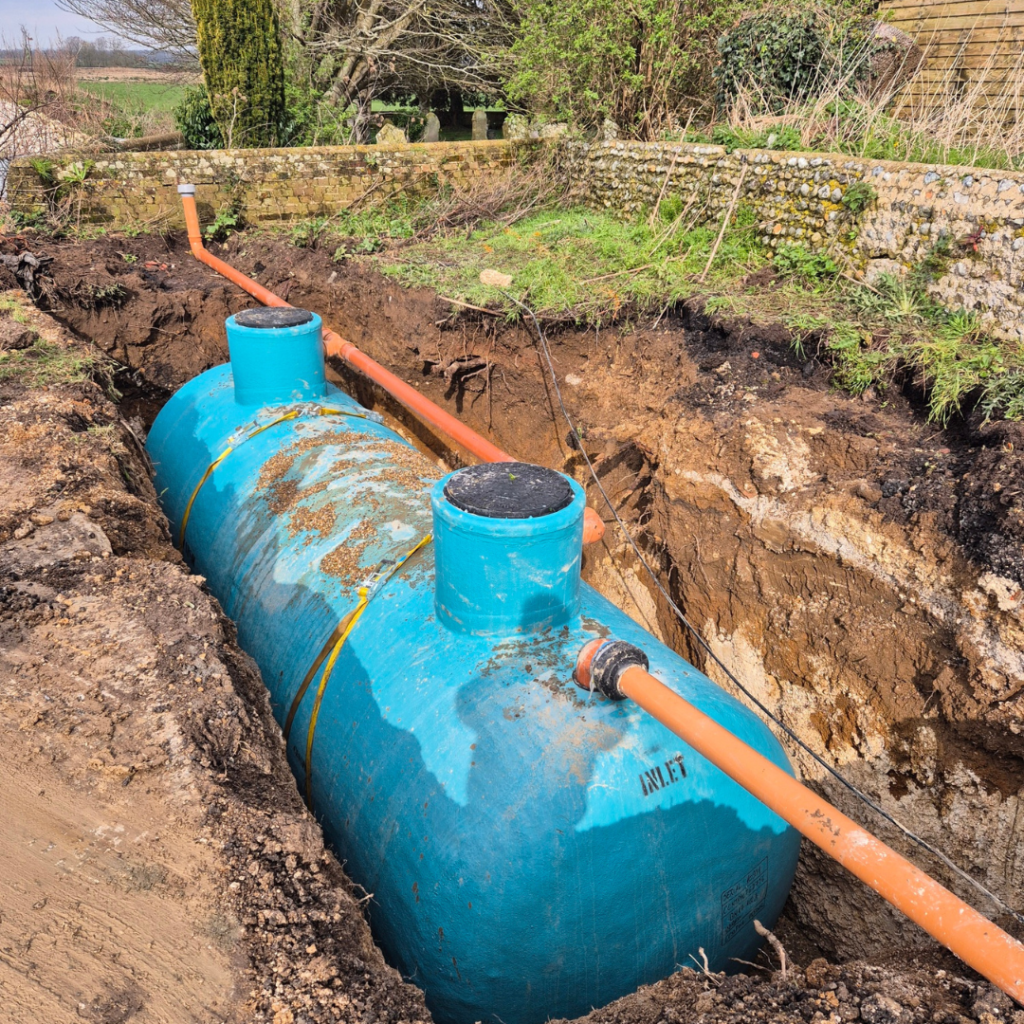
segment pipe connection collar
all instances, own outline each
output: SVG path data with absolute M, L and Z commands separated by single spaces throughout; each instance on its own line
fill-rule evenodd
M 625 641 L 599 638 L 589 642 L 579 652 L 573 678 L 581 688 L 592 691 L 596 690 L 612 700 L 619 701 L 627 698 L 618 686 L 621 676 L 627 668 L 638 666 L 646 671 L 649 667 L 649 659 L 643 650 Z

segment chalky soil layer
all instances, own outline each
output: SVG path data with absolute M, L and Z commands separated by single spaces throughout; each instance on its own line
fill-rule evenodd
M 606 490 L 674 596 L 725 663 L 823 758 L 1011 904 L 1020 907 L 1022 895 L 1021 429 L 968 423 L 947 434 L 925 425 L 908 398 L 844 399 L 829 391 L 825 369 L 795 362 L 784 331 L 713 322 L 699 308 L 682 309 L 660 330 L 565 332 L 551 339 L 558 379 Z M 191 755 L 191 739 L 164 743 L 192 774 L 167 777 L 153 819 L 178 790 L 272 777 L 280 787 L 241 800 L 259 832 L 243 832 L 239 856 L 255 861 L 227 862 L 230 838 L 197 844 L 191 836 L 178 852 L 191 871 L 198 845 L 217 862 L 207 876 L 212 900 L 231 900 L 239 926 L 219 1003 L 246 1019 L 345 1019 L 354 976 L 335 949 L 351 937 L 362 952 L 361 978 L 391 978 L 374 954 L 360 912 L 327 921 L 305 946 L 314 864 L 319 897 L 353 904 L 338 866 L 291 848 L 262 818 L 286 812 L 315 847 L 319 833 L 301 811 L 259 688 L 217 668 L 249 729 L 231 754 Z M 809 970 L 721 981 L 686 972 L 594 1014 L 608 1020 L 858 1019 L 882 1021 L 1012 1019 L 1010 1007 L 971 983 L 953 961 L 943 961 L 912 926 L 808 850 L 781 931 L 794 959 Z M 457 319 L 429 293 L 406 293 L 358 266 L 341 271 L 320 255 L 243 237 L 228 258 L 294 303 L 319 311 L 327 323 L 520 458 L 564 469 L 586 483 L 579 453 L 556 414 L 529 334 L 493 322 Z M 128 366 L 120 411 L 97 397 L 116 425 L 124 414 L 150 417 L 163 392 L 224 359 L 224 317 L 252 303 L 204 269 L 191 264 L 181 239 L 43 245 L 56 259 L 40 302 Z M 167 539 L 115 542 L 134 516 L 157 532 L 163 522 L 145 493 L 145 472 L 129 468 L 136 496 L 116 468 L 104 478 L 109 502 L 77 497 L 110 540 L 112 550 L 28 570 L 11 567 L 14 554 L 46 526 L 57 496 L 85 495 L 109 446 L 72 450 L 73 440 L 42 459 L 62 480 L 27 468 L 20 443 L 10 449 L 11 478 L 33 475 L 32 490 L 4 499 L 7 578 L 17 587 L 3 627 L 23 631 L 33 621 L 23 606 L 42 580 L 24 573 L 103 575 L 113 558 L 157 558 L 182 588 L 181 615 L 216 606 L 176 564 Z M 611 526 L 602 549 L 588 551 L 589 580 L 715 676 L 701 660 Z M 167 660 L 184 716 L 192 702 L 228 698 L 208 682 L 199 656 L 212 657 L 171 614 L 167 590 L 134 597 L 152 631 L 137 642 L 147 651 L 182 636 Z M 48 685 L 77 715 L 88 690 L 71 674 L 60 684 L 38 682 L 59 663 L 55 628 L 3 643 L 5 653 L 29 645 L 30 668 L 4 666 L 8 701 L 25 701 Z M 11 740 L 69 767 L 50 784 L 52 792 L 88 788 L 90 750 L 100 743 L 43 717 Z M 809 783 L 992 915 L 999 915 L 923 854 L 885 827 L 799 751 L 790 749 Z M 0 406 L 25 424 L 57 391 L 24 393 Z M 120 807 L 144 775 L 120 775 L 94 798 L 105 808 Z M 111 738 L 135 734 L 115 724 L 105 736 L 111 764 L 149 764 L 127 741 L 123 753 Z M 393 1011 L 404 1020 L 424 1013 L 414 991 L 392 978 Z M 182 828 L 239 828 L 228 812 L 181 813 Z M 121 712 L 139 715 L 168 702 L 133 690 L 119 698 Z M 334 371 L 366 403 L 401 416 L 362 381 Z M 219 619 L 216 656 L 250 666 Z M 281 922 L 257 901 L 296 891 Z M 279 844 L 280 869 L 264 869 L 264 843 Z M 131 581 L 75 584 L 100 589 L 109 600 Z M 459 373 L 475 356 L 493 365 L 488 375 Z M 874 959 L 828 969 L 816 957 Z M 189 874 L 178 887 L 183 899 L 202 897 Z M 96 668 L 94 691 L 110 690 L 105 664 Z M 106 643 L 125 643 L 112 613 Z M 141 1021 L 156 997 L 143 982 Z M 113 251 L 128 247 L 141 258 L 128 266 Z M 418 439 L 451 461 L 439 438 Z M 78 595 L 60 574 L 57 598 Z M 136 271 L 149 258 L 167 270 Z

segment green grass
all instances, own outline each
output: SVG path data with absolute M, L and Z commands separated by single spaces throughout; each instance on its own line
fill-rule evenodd
M 181 101 L 186 87 L 178 84 L 147 81 L 133 82 L 120 81 L 108 82 L 81 82 L 80 89 L 121 109 L 169 115 Z
M 980 128 L 973 132 L 950 133 L 958 143 L 944 142 L 931 126 L 919 127 L 854 100 L 838 99 L 819 107 L 809 105 L 788 110 L 785 123 L 761 124 L 718 124 L 705 129 L 691 130 L 684 134 L 683 141 L 723 145 L 728 149 L 765 148 L 774 150 L 841 153 L 860 158 L 998 169 L 1019 169 L 1024 163 L 1017 149 L 1017 135 L 1009 139 Z
M 39 338 L 27 349 L 0 353 L 0 382 L 15 381 L 29 387 L 64 385 L 78 383 L 89 379 L 98 364 L 96 358 L 71 349 L 65 349 L 55 343 Z
M 0 314 L 5 314 L 17 322 L 23 324 L 28 324 L 28 317 L 19 303 L 12 299 L 0 299 Z
M 796 333 L 798 346 L 806 352 L 808 336 L 819 336 L 819 349 L 832 363 L 836 385 L 857 395 L 872 386 L 883 392 L 902 374 L 909 374 L 926 389 L 929 419 L 944 426 L 962 412 L 968 400 L 977 401 L 987 418 L 1024 419 L 1024 347 L 986 337 L 975 314 L 964 310 L 950 312 L 933 301 L 919 284 L 887 278 L 881 280 L 876 293 L 854 286 L 839 290 L 829 301 L 830 312 L 823 314 L 794 313 L 783 318 L 787 326 Z
M 512 276 L 511 293 L 547 319 L 598 324 L 661 310 L 696 292 L 693 280 L 703 272 L 719 229 L 714 225 L 673 229 L 672 209 L 651 228 L 645 219 L 635 222 L 622 221 L 603 213 L 578 208 L 537 213 L 509 227 L 486 222 L 467 237 L 461 233 L 415 246 L 383 260 L 381 270 L 408 286 L 430 286 L 445 296 L 476 305 L 486 305 L 515 315 L 515 307 L 498 290 L 479 281 L 481 270 L 492 269 Z M 742 207 L 719 249 L 708 278 L 709 286 L 754 271 L 768 262 L 754 231 L 753 215 Z
M 371 259 L 379 271 L 408 287 L 429 287 L 444 297 L 518 319 L 521 311 L 500 289 L 481 283 L 480 272 L 489 269 L 511 276 L 509 292 L 547 320 L 585 325 L 633 322 L 660 315 L 685 298 L 704 296 L 706 313 L 745 317 L 758 324 L 784 323 L 792 331 L 794 353 L 803 360 L 816 354 L 832 366 L 834 385 L 857 395 L 872 387 L 883 394 L 896 383 L 912 381 L 925 386 L 930 420 L 944 425 L 975 402 L 988 417 L 1024 419 L 1024 346 L 986 337 L 974 313 L 946 311 L 927 294 L 928 283 L 942 273 L 950 258 L 949 244 L 941 239 L 905 279 L 884 278 L 871 290 L 845 278 L 836 259 L 794 244 L 779 249 L 771 259 L 759 240 L 751 210 L 739 206 L 704 282 L 700 280 L 720 229 L 720 220 L 689 227 L 692 216 L 678 199 L 664 202 L 653 225 L 646 215 L 630 222 L 584 208 L 545 209 L 511 225 L 486 221 L 470 232 L 459 227 L 418 242 L 409 240 L 430 221 L 434 206 L 402 196 L 388 203 L 294 226 L 291 241 L 303 247 L 337 246 L 335 259 Z M 772 263 L 777 274 L 771 286 L 746 284 L 747 275 Z

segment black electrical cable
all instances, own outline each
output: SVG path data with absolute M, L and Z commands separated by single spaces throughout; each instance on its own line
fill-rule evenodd
M 819 765 L 866 805 L 914 842 L 937 858 L 952 871 L 1020 923 L 1024 925 L 1024 916 L 1016 911 L 979 881 L 962 869 L 946 855 L 898 821 L 815 752 L 788 726 L 778 718 L 752 693 L 739 680 L 715 653 L 699 632 L 689 621 L 667 591 L 643 555 L 628 529 L 620 517 L 597 475 L 563 400 L 545 335 L 534 312 L 524 303 L 506 291 L 499 289 L 502 294 L 527 314 L 532 321 L 551 379 L 560 410 L 574 436 L 579 442 L 579 448 L 591 477 L 619 527 L 643 567 L 680 621 L 701 648 L 737 688 L 770 720 Z

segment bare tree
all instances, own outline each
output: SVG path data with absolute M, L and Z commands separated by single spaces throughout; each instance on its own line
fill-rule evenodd
M 143 48 L 172 55 L 185 65 L 198 66 L 195 24 L 189 0 L 56 0 L 59 8 L 86 18 L 113 34 Z
M 313 84 L 341 106 L 355 105 L 355 139 L 364 137 L 372 100 L 385 91 L 399 89 L 423 95 L 438 89 L 457 88 L 463 91 L 493 93 L 498 89 L 511 32 L 511 15 L 507 0 L 288 0 L 292 36 L 304 53 Z
M 19 46 L 11 46 L 0 36 L 0 47 L 7 56 L 0 66 L 0 154 L 7 158 L 19 155 L 45 152 L 81 143 L 86 136 L 76 102 L 77 83 L 75 70 L 76 50 L 61 42 L 46 49 L 37 49 L 23 27 Z
M 76 102 L 75 49 L 61 43 L 43 50 L 36 49 L 27 31 L 22 28 L 20 46 L 10 46 L 5 38 L 0 35 L 0 50 L 5 55 L 0 64 L 0 198 L 5 191 L 7 167 L 15 157 L 50 153 L 70 147 L 80 147 L 91 142 L 91 134 L 82 122 Z
M 282 21 L 300 56 L 296 64 L 307 75 L 310 90 L 344 109 L 354 107 L 354 140 L 366 138 L 372 100 L 388 90 L 400 90 L 424 96 L 437 89 L 457 89 L 467 92 L 495 93 L 502 79 L 513 22 L 510 0 L 278 0 Z M 193 65 L 197 64 L 196 30 L 189 0 L 57 0 L 59 7 L 85 17 L 114 34 L 141 46 L 168 53 Z

